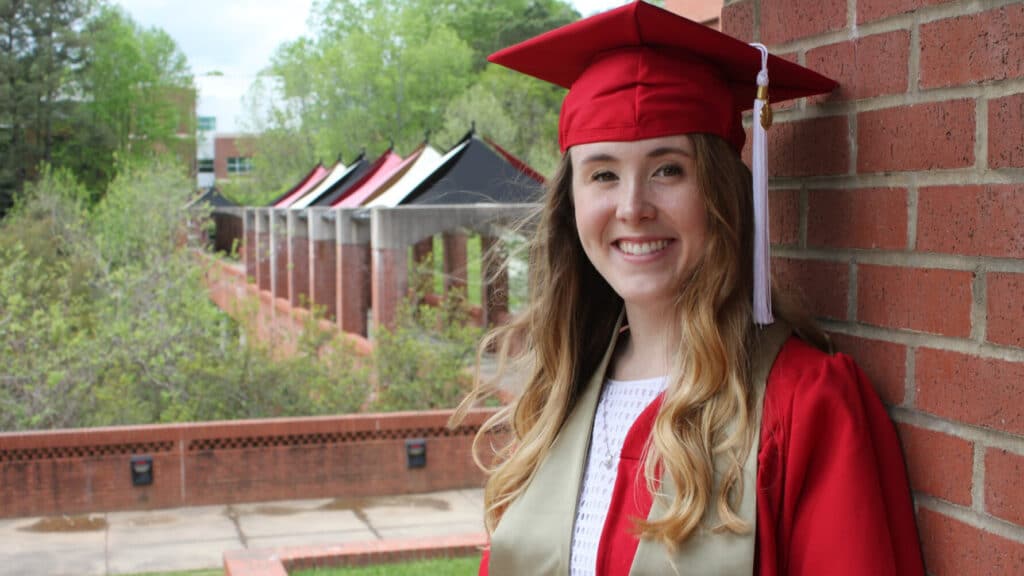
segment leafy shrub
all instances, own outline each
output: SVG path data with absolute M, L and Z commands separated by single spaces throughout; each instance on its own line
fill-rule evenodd
M 0 430 L 10 430 L 348 413 L 366 410 L 419 410 L 455 406 L 466 392 L 480 330 L 471 323 L 464 293 L 457 291 L 435 307 L 413 298 L 399 307 L 395 328 L 378 333 L 373 357 L 360 358 L 344 336 L 320 326 L 321 310 L 310 315 L 292 356 L 274 355 L 274 342 L 263 343 L 244 327 L 257 325 L 244 317 L 257 313 L 255 301 L 237 322 L 211 303 L 203 277 L 211 272 L 186 243 L 189 215 L 184 208 L 192 185 L 182 171 L 168 164 L 126 166 L 91 213 L 83 208 L 87 193 L 66 173 L 49 171 L 21 197 L 15 209 L 0 225 L 0 398 Z
M 468 370 L 475 358 L 475 351 L 482 331 L 470 321 L 469 310 L 464 293 L 455 290 L 437 306 L 428 305 L 415 296 L 402 302 L 398 308 L 394 329 L 380 331 L 376 338 L 374 353 L 374 367 L 378 382 L 378 394 L 374 407 L 382 411 L 439 409 L 455 407 L 466 394 L 471 383 Z
M 366 405 L 368 395 L 368 370 L 342 340 L 333 340 L 311 322 L 295 356 L 280 360 L 210 301 L 202 276 L 208 272 L 185 243 L 187 215 L 183 209 L 192 183 L 174 166 L 155 165 L 126 168 L 111 185 L 103 200 L 90 215 L 76 199 L 82 189 L 66 174 L 47 172 L 0 225 L 0 359 L 0 430 L 29 429 L 355 412 Z

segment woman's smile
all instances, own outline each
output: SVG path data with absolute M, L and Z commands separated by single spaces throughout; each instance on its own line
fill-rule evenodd
M 627 256 L 660 256 L 663 251 L 668 247 L 671 241 L 667 239 L 649 240 L 625 239 L 621 239 L 614 242 L 614 246 Z

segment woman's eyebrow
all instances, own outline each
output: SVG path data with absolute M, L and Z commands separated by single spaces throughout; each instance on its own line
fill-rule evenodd
M 647 157 L 654 158 L 669 155 L 681 155 L 692 158 L 693 154 L 684 148 L 676 147 L 660 147 L 654 149 L 647 153 Z
M 582 165 L 593 162 L 604 162 L 613 161 L 617 158 L 607 153 L 596 153 L 585 157 L 580 160 L 580 164 Z

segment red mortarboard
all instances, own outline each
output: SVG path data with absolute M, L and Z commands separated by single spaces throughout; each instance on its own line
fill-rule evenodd
M 724 138 L 740 154 L 746 138 L 741 119 L 743 111 L 752 108 L 760 119 L 769 103 L 829 92 L 838 84 L 802 66 L 771 56 L 763 45 L 749 45 L 705 26 L 638 0 L 634 3 L 572 23 L 492 54 L 490 61 L 569 89 L 561 109 L 559 131 L 560 148 L 564 152 L 573 145 L 603 141 L 631 141 L 688 133 L 710 133 Z M 770 114 L 760 122 L 755 122 L 752 160 L 754 221 L 754 263 L 753 318 L 757 324 L 772 324 L 767 187 L 767 130 Z
M 599 141 L 629 141 L 685 133 L 712 133 L 728 140 L 739 153 L 745 140 L 740 114 L 753 106 L 763 57 L 758 49 L 715 30 L 639 0 L 631 4 L 572 23 L 492 54 L 489 61 L 569 89 L 561 110 L 559 136 L 562 152 L 576 144 Z M 775 102 L 832 91 L 837 83 L 802 66 L 768 55 L 770 75 L 769 99 Z

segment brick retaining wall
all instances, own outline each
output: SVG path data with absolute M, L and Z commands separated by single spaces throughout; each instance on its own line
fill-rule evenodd
M 445 426 L 452 411 L 415 412 L 101 428 L 0 434 L 0 518 L 173 507 L 302 498 L 349 497 L 427 492 L 483 486 L 483 475 L 472 462 L 470 451 L 473 436 L 491 410 L 472 411 L 462 426 L 450 430 Z M 154 480 L 151 486 L 132 486 L 128 459 L 143 454 L 153 456 Z M 427 467 L 406 469 L 405 439 L 424 438 L 427 442 Z

